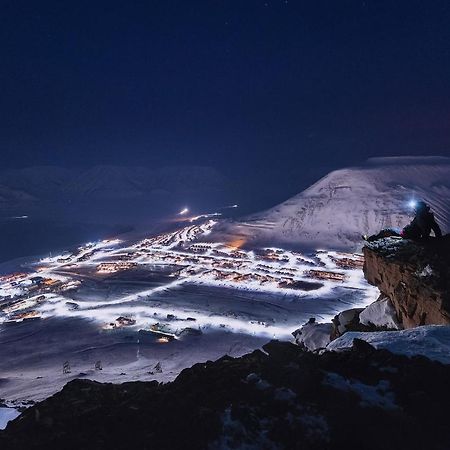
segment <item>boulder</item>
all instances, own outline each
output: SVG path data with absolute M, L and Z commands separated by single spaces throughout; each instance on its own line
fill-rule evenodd
M 364 331 L 364 327 L 361 327 L 359 317 L 360 314 L 363 310 L 363 308 L 352 308 L 354 309 L 345 310 L 340 313 L 333 318 L 332 323 L 331 341 L 337 338 L 343 334 L 348 331 Z
M 295 339 L 295 343 L 305 349 L 312 351 L 324 348 L 327 346 L 331 339 L 332 325 L 331 323 L 317 323 L 313 317 L 309 321 L 297 330 L 292 333 Z
M 396 311 L 390 299 L 382 294 L 377 301 L 371 304 L 362 311 L 359 316 L 359 320 L 361 324 L 371 327 L 372 326 L 382 330 L 400 330 L 402 327 L 398 320 Z

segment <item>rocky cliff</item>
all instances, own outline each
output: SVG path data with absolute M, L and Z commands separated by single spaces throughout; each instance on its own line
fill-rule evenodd
M 366 449 L 437 449 L 450 448 L 450 432 L 446 413 L 450 399 L 450 392 L 447 387 L 450 376 L 450 367 L 422 357 L 410 358 L 375 349 L 363 341 L 355 340 L 352 350 L 341 352 L 326 352 L 320 355 L 302 350 L 299 346 L 287 343 L 271 342 L 259 350 L 237 359 L 224 357 L 217 361 L 198 364 L 182 372 L 174 382 L 163 385 L 156 382 L 135 382 L 118 385 L 97 383 L 87 380 L 73 380 L 59 393 L 27 410 L 0 434 L 1 450 L 54 448 L 67 449 L 217 449 Z
M 440 239 L 431 239 L 421 242 L 416 242 L 393 238 L 382 239 L 368 244 L 363 249 L 365 257 L 364 272 L 368 282 L 378 287 L 382 293 L 390 299 L 397 313 L 398 318 L 405 329 L 428 324 L 446 325 L 450 324 L 450 234 Z

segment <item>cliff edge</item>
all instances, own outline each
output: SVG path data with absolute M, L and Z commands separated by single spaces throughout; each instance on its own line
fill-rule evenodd
M 369 283 L 378 287 L 382 294 L 390 299 L 396 311 L 399 322 L 406 328 L 411 328 L 424 325 L 450 325 L 450 234 L 438 239 L 431 239 L 420 242 L 394 238 L 388 238 L 369 243 L 363 248 L 365 258 L 364 273 L 366 278 Z

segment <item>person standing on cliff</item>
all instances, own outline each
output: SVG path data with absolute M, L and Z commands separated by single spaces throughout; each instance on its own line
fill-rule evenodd
M 363 239 L 370 242 L 387 237 L 394 236 L 416 240 L 430 237 L 431 231 L 433 231 L 436 238 L 442 237 L 442 233 L 440 228 L 434 217 L 434 214 L 430 211 L 430 207 L 423 201 L 418 201 L 415 206 L 415 216 L 411 223 L 403 228 L 400 233 L 393 229 L 387 229 L 381 230 L 378 234 L 367 237 L 363 235 Z

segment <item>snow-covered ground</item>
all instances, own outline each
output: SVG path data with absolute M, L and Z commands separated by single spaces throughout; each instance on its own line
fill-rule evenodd
M 209 242 L 208 238 L 217 223 L 207 218 L 193 223 L 187 217 L 184 225 L 172 232 L 133 241 L 108 240 L 87 244 L 73 251 L 45 258 L 25 268 L 26 272 L 3 277 L 0 282 L 1 309 L 0 318 L 0 373 L 3 380 L 2 396 L 9 400 L 20 401 L 41 399 L 60 389 L 67 381 L 78 376 L 104 381 L 150 380 L 170 381 L 183 369 L 199 361 L 218 358 L 224 354 L 239 356 L 261 346 L 270 339 L 292 340 L 291 333 L 311 317 L 327 322 L 342 309 L 365 306 L 376 298 L 376 290 L 365 282 L 361 268 L 361 255 L 321 250 L 307 255 L 278 248 L 241 249 L 236 242 Z
M 397 330 L 402 328 L 401 324 L 399 323 L 395 309 L 388 297 L 386 297 L 376 301 L 363 310 L 359 316 L 360 323 L 364 325 L 373 325 L 377 327 L 385 327 L 385 329 L 393 330 Z
M 24 273 L 0 278 L 0 377 L 2 381 L 2 397 L 16 402 L 47 397 L 75 377 L 87 377 L 101 381 L 150 380 L 168 381 L 195 362 L 218 358 L 224 354 L 239 356 L 261 346 L 270 339 L 292 340 L 291 333 L 314 316 L 318 322 L 328 322 L 340 311 L 365 307 L 377 298 L 378 290 L 365 282 L 361 268 L 361 255 L 329 250 L 354 245 L 363 233 L 371 233 L 385 227 L 405 225 L 409 221 L 407 203 L 412 198 L 423 198 L 430 203 L 445 232 L 449 227 L 450 159 L 418 159 L 376 160 L 361 168 L 344 169 L 332 173 L 299 195 L 268 211 L 254 216 L 244 223 L 223 226 L 216 213 L 187 217 L 188 210 L 173 223 L 176 230 L 136 240 L 108 240 L 90 243 L 71 251 L 40 260 L 24 268 Z M 409 330 L 396 335 L 381 333 L 360 335 L 365 339 L 372 339 L 373 344 L 428 355 L 435 348 L 436 359 L 445 357 L 440 345 L 447 345 L 446 330 L 438 333 Z M 368 323 L 386 315 L 381 302 L 366 313 Z M 328 346 L 333 349 L 351 345 L 351 338 L 360 334 L 348 333 Z M 292 250 L 297 244 L 299 249 L 303 244 L 314 249 L 306 253 Z
M 450 326 L 431 326 L 423 326 L 411 329 L 398 331 L 370 332 L 348 332 L 339 338 L 333 341 L 327 346 L 327 350 L 334 351 L 341 351 L 351 347 L 355 338 L 361 339 L 371 344 L 376 348 L 381 348 L 386 349 L 394 353 L 409 356 L 422 355 L 445 364 L 450 364 Z
M 53 319 L 22 325 L 9 342 L 2 342 L 1 355 L 2 396 L 12 405 L 19 405 L 28 400 L 42 400 L 60 390 L 68 382 L 76 378 L 86 378 L 102 382 L 150 381 L 155 380 L 162 382 L 172 381 L 183 369 L 205 360 L 215 360 L 226 354 L 233 356 L 240 356 L 250 352 L 266 343 L 268 339 L 250 335 L 228 332 L 210 332 L 169 342 L 160 342 L 156 339 L 140 340 L 136 332 L 102 332 L 95 323 L 80 319 Z
M 13 420 L 20 415 L 19 411 L 13 408 L 0 407 L 0 430 L 2 430 L 6 428 L 8 422 L 12 420 Z
M 360 405 L 364 407 L 377 407 L 392 410 L 399 408 L 396 404 L 394 394 L 390 389 L 390 383 L 386 380 L 382 380 L 376 385 L 369 385 L 357 380 L 347 379 L 336 373 L 328 373 L 325 379 L 325 383 L 337 389 L 347 392 L 354 392 L 360 399 Z

